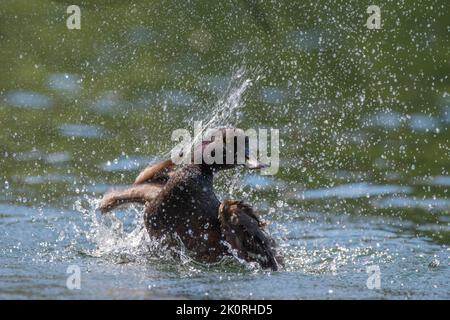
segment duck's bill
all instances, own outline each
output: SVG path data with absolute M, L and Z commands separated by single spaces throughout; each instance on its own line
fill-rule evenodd
M 249 169 L 260 169 L 269 167 L 270 166 L 266 164 L 259 161 L 255 158 L 247 158 L 245 162 L 245 167 Z

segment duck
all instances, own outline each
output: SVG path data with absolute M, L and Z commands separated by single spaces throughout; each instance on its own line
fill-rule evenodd
M 217 172 L 233 168 L 240 165 L 237 160 L 238 136 L 244 132 L 240 129 L 219 127 L 211 140 L 201 143 L 199 147 L 203 152 L 206 148 L 222 148 L 223 161 L 208 163 L 203 159 L 200 163 L 192 162 L 179 167 L 170 159 L 159 162 L 144 169 L 137 177 L 131 187 L 106 193 L 100 202 L 99 208 L 102 213 L 106 213 L 126 203 L 139 203 L 144 205 L 144 225 L 150 236 L 161 239 L 170 247 L 184 246 L 196 261 L 211 263 L 219 261 L 223 257 L 232 255 L 248 262 L 257 262 L 263 269 L 280 270 L 284 263 L 274 240 L 266 230 L 267 222 L 261 220 L 258 214 L 250 205 L 238 200 L 227 199 L 220 201 L 214 191 L 213 178 Z M 250 156 L 248 138 L 245 136 L 245 167 L 254 170 L 264 168 L 264 164 Z M 225 158 L 231 146 L 234 153 L 234 161 L 228 164 Z

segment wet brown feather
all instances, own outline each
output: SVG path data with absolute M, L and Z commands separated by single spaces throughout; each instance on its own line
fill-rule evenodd
M 275 250 L 275 242 L 264 230 L 266 224 L 263 222 L 250 206 L 240 201 L 226 200 L 221 204 L 219 211 L 219 218 L 223 234 L 226 241 L 231 245 L 232 249 L 236 250 L 239 257 L 249 261 L 255 261 L 265 268 L 270 268 L 277 271 L 283 262 L 279 259 Z

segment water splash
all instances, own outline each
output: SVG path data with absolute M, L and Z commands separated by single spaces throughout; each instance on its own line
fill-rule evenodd
M 251 86 L 261 78 L 259 69 L 253 69 L 249 72 L 246 67 L 242 66 L 233 73 L 231 77 L 227 88 L 220 99 L 216 102 L 214 106 L 202 120 L 202 131 L 197 134 L 192 140 L 189 146 L 191 148 L 201 141 L 203 133 L 208 129 L 220 127 L 234 127 L 239 121 L 241 115 L 241 111 L 245 108 L 245 96 Z M 171 149 L 164 154 L 164 158 L 169 157 L 172 151 Z
M 90 250 L 86 250 L 86 254 L 93 257 L 111 260 L 115 263 L 150 263 L 170 265 L 179 271 L 198 272 L 202 270 L 234 270 L 240 272 L 258 272 L 262 270 L 257 263 L 249 263 L 239 258 L 236 253 L 230 250 L 231 255 L 214 264 L 205 264 L 195 261 L 181 244 L 175 248 L 170 249 L 160 240 L 152 238 L 148 235 L 143 223 L 143 215 L 141 206 L 131 206 L 125 210 L 103 216 L 98 214 L 95 209 L 98 204 L 98 200 L 87 198 L 76 202 L 75 209 L 84 215 L 87 226 L 86 239 L 95 247 Z M 273 234 L 280 246 L 280 251 L 285 259 L 286 271 L 292 272 L 315 273 L 334 273 L 339 269 L 367 256 L 384 260 L 382 254 L 365 246 L 347 246 L 317 248 L 311 249 L 299 244 L 291 244 L 285 239 L 289 237 L 289 232 L 280 221 L 276 221 L 277 229 Z M 250 74 L 244 66 L 232 74 L 228 87 L 222 96 L 203 120 L 203 130 L 216 127 L 233 127 L 238 124 L 241 110 L 245 107 L 245 96 L 254 81 L 259 79 L 258 70 L 252 70 L 253 79 L 247 75 Z M 218 193 L 226 193 L 229 198 L 236 197 L 244 199 L 252 199 L 257 203 L 267 203 L 266 194 L 261 197 L 254 195 L 254 189 L 249 190 L 245 189 L 246 184 L 242 180 L 242 173 L 237 169 L 224 174 L 227 179 L 227 190 Z M 191 143 L 191 148 L 201 137 L 200 133 Z M 283 210 L 295 210 L 287 204 Z M 278 213 L 283 205 L 274 210 Z M 273 181 L 264 181 L 268 184 L 273 184 Z M 120 219 L 117 215 L 125 214 Z M 169 156 L 169 151 L 164 156 Z
M 219 126 L 224 126 L 235 125 L 238 121 L 239 113 L 237 113 L 245 107 L 244 97 L 247 91 L 253 84 L 256 81 L 260 79 L 259 72 L 257 69 L 251 71 L 255 78 L 255 81 L 247 75 L 249 73 L 245 67 L 241 67 L 232 75 L 227 89 L 221 99 L 218 100 L 211 113 L 210 118 L 205 124 L 205 128 L 213 128 Z
M 203 263 L 195 261 L 180 241 L 179 247 L 170 248 L 164 244 L 164 239 L 158 239 L 150 237 L 143 224 L 143 212 L 139 206 L 131 206 L 126 209 L 126 216 L 123 220 L 112 213 L 101 215 L 96 211 L 100 200 L 88 197 L 75 201 L 74 209 L 83 215 L 84 227 L 77 226 L 77 236 L 85 238 L 92 248 L 84 244 L 80 250 L 83 255 L 107 260 L 117 264 L 135 263 L 144 265 L 150 264 L 164 268 L 168 266 L 174 267 L 177 271 L 190 274 L 212 269 L 217 270 L 228 270 L 233 269 L 241 271 L 245 270 L 255 271 L 260 269 L 258 265 L 246 262 L 234 255 L 226 257 L 215 263 Z
M 116 263 L 143 262 L 148 262 L 148 258 L 155 257 L 161 258 L 167 256 L 165 248 L 160 241 L 150 238 L 143 224 L 143 214 L 141 208 L 134 206 L 128 207 L 126 211 L 127 216 L 122 220 L 117 217 L 114 212 L 106 215 L 100 215 L 97 211 L 99 200 L 87 197 L 82 200 L 77 200 L 74 205 L 74 209 L 82 214 L 85 223 L 86 231 L 84 235 L 87 241 L 93 245 L 93 249 L 84 249 L 84 254 L 89 256 L 106 258 L 112 260 Z

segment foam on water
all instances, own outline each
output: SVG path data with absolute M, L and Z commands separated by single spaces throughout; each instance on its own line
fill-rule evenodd
M 142 156 L 132 156 L 124 155 L 126 156 L 121 156 L 111 161 L 108 161 L 100 166 L 103 171 L 111 172 L 130 171 L 143 168 L 147 163 L 154 161 L 154 157 Z
M 303 200 L 315 199 L 334 198 L 339 198 L 343 199 L 348 198 L 353 198 L 368 197 L 380 195 L 391 194 L 398 194 L 407 193 L 411 192 L 411 188 L 395 185 L 375 185 L 364 182 L 360 183 L 355 183 L 343 185 L 339 185 L 334 187 L 328 188 L 324 188 L 312 190 L 307 190 L 299 194 L 298 197 Z
M 40 109 L 44 109 L 53 106 L 53 100 L 49 97 L 40 93 L 38 93 L 31 91 L 18 90 L 12 91 L 7 93 L 3 101 L 10 105 L 19 108 Z
M 100 138 L 104 133 L 105 135 L 105 131 L 102 127 L 98 126 L 82 124 L 65 124 L 60 127 L 61 134 L 64 136 L 74 138 Z

